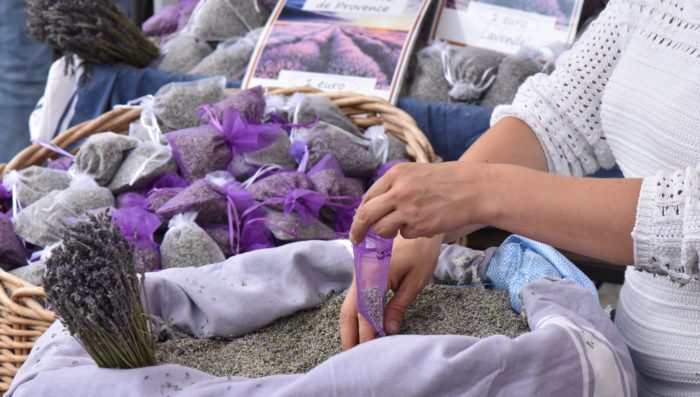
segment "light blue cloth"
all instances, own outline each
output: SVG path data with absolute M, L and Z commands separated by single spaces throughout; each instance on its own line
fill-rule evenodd
M 495 288 L 508 291 L 512 308 L 520 314 L 522 307 L 522 303 L 519 294 L 523 287 L 531 281 L 547 277 L 555 277 L 574 281 L 585 288 L 599 301 L 597 291 L 592 281 L 570 261 L 556 249 L 548 245 L 516 235 L 510 235 L 501 245 L 491 258 L 486 271 L 486 278 L 493 284 Z

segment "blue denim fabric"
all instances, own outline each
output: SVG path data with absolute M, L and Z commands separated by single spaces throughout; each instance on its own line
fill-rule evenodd
M 28 37 L 25 27 L 26 23 L 25 2 L 21 0 L 1 0 L 0 5 L 0 162 L 5 162 L 11 159 L 16 153 L 30 143 L 28 122 L 29 116 L 43 92 L 48 72 L 52 59 L 52 52 L 51 48 Z
M 424 101 L 414 99 L 404 98 L 399 100 L 398 107 L 404 110 L 414 118 L 431 143 L 437 155 L 445 161 L 455 161 L 489 128 L 491 115 L 493 109 L 475 105 L 466 105 Z

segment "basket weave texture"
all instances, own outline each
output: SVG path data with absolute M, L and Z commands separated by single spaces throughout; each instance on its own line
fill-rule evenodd
M 44 308 L 45 296 L 43 288 L 34 286 L 0 269 L 0 281 L 4 287 L 0 292 L 0 392 L 6 391 L 18 369 L 25 361 L 34 343 L 52 323 L 55 319 L 55 314 Z M 330 99 L 362 129 L 376 125 L 383 124 L 387 132 L 402 140 L 406 144 L 408 154 L 418 162 L 425 163 L 439 161 L 430 143 L 410 115 L 380 98 L 353 93 L 324 93 L 311 88 L 295 88 L 271 89 L 267 91 L 267 95 L 291 95 L 300 91 L 311 96 L 324 96 Z M 127 133 L 131 123 L 139 119 L 141 110 L 137 108 L 117 108 L 94 119 L 75 126 L 67 130 L 50 142 L 55 145 L 67 150 L 89 136 L 103 132 Z M 40 145 L 34 144 L 19 152 L 8 164 L 0 164 L 0 179 L 11 170 L 20 170 L 33 165 L 40 165 L 50 158 L 56 157 L 55 153 Z

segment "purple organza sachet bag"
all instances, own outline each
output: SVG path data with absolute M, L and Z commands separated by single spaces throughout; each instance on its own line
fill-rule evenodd
M 393 239 L 385 239 L 377 236 L 371 229 L 362 242 L 353 246 L 357 293 L 357 303 L 358 311 L 374 328 L 379 335 L 385 336 L 383 322 L 389 271 L 393 245 Z

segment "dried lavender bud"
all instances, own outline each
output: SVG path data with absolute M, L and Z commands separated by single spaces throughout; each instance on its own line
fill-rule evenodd
M 361 290 L 360 299 L 361 303 L 366 309 L 367 318 L 365 319 L 376 329 L 383 329 L 384 309 L 386 297 L 382 288 L 376 287 L 372 287 Z
M 241 80 L 246 71 L 249 62 L 262 29 L 255 29 L 249 33 L 244 37 L 233 37 L 219 44 L 214 52 L 207 56 L 190 71 L 190 74 L 206 76 L 224 76 L 230 81 Z
M 305 174 L 297 172 L 279 172 L 266 177 L 250 185 L 246 190 L 253 194 L 255 199 L 262 202 L 274 198 L 285 197 L 289 191 L 296 189 L 307 189 L 311 190 L 313 186 Z M 270 204 L 270 208 L 282 209 L 282 204 Z
M 39 261 L 24 266 L 18 267 L 10 271 L 10 273 L 19 278 L 35 286 L 43 286 L 43 278 L 46 268 L 45 263 Z
M 224 99 L 225 77 L 215 77 L 190 82 L 176 83 L 170 83 L 160 88 L 154 96 L 153 109 L 160 123 L 168 130 L 179 130 L 197 126 L 205 123 L 196 115 L 199 105 L 214 103 Z
M 295 138 L 308 144 L 309 152 L 309 165 L 313 166 L 328 154 L 332 155 L 337 161 L 346 176 L 353 177 L 370 177 L 381 164 L 381 159 L 376 158 L 369 148 L 369 141 L 363 138 L 355 136 L 330 124 L 320 123 L 315 126 L 307 129 L 300 129 Z
M 189 24 L 185 29 L 189 31 L 194 35 L 208 41 L 222 41 L 235 36 L 243 36 L 250 31 L 265 24 L 270 14 L 269 10 L 263 7 L 258 7 L 254 1 L 214 0 L 202 0 L 193 12 Z
M 184 34 L 180 34 L 166 43 L 163 49 L 164 54 L 163 58 L 158 66 L 159 70 L 172 73 L 177 72 L 189 74 L 192 69 L 204 59 L 212 53 L 212 49 L 207 42 L 192 36 Z
M 139 140 L 110 132 L 96 134 L 90 137 L 82 144 L 79 152 L 75 160 L 76 170 L 85 173 L 93 178 L 100 185 L 105 186 L 109 183 L 114 175 L 121 165 L 126 152 L 136 147 Z
M 177 168 L 170 148 L 151 141 L 139 142 L 135 149 L 129 152 L 107 187 L 116 194 L 129 190 L 133 190 L 147 186 L 162 174 L 176 170 Z
M 233 256 L 234 250 L 230 242 L 230 234 L 228 225 L 203 223 L 199 225 L 212 239 L 219 247 L 226 258 Z M 236 240 L 234 235 L 234 245 Z
M 345 295 L 339 294 L 330 297 L 314 309 L 304 310 L 280 319 L 265 327 L 241 337 L 230 339 L 172 339 L 157 345 L 157 356 L 160 364 L 181 364 L 219 377 L 236 376 L 253 378 L 283 374 L 306 373 L 341 351 L 341 342 L 338 330 L 338 318 Z M 504 335 L 512 339 L 529 331 L 527 322 L 511 310 L 506 292 L 476 287 L 460 288 L 428 284 L 408 309 L 401 333 L 419 335 L 464 335 L 482 338 L 494 335 Z
M 195 212 L 175 215 L 170 222 L 169 228 L 164 237 L 161 247 L 162 268 L 200 266 L 215 263 L 223 262 L 225 258 L 219 247 L 213 239 L 200 227 L 193 221 L 197 216 Z
M 67 189 L 60 191 L 53 191 L 20 212 L 14 220 L 15 232 L 25 240 L 35 245 L 44 247 L 59 242 L 68 228 L 69 221 L 76 218 L 90 210 L 114 206 L 114 197 L 108 189 L 101 187 L 93 180 L 85 177 L 73 181 Z
M 27 264 L 27 260 L 24 246 L 17 235 L 15 233 L 13 229 L 12 221 L 10 217 L 0 212 L 0 266 L 3 270 L 8 271 Z
M 159 249 L 157 245 L 154 244 L 150 245 L 134 246 L 133 259 L 135 271 L 139 273 L 149 272 L 160 269 L 161 265 L 161 259 Z
M 289 214 L 273 211 L 268 211 L 265 218 L 265 223 L 276 239 L 284 242 L 295 241 L 318 240 L 331 240 L 339 237 L 337 233 L 332 229 L 319 220 L 314 220 L 306 224 L 302 221 L 298 214 L 293 212 Z
M 173 217 L 178 214 L 193 211 L 198 212 L 198 220 L 202 222 L 221 223 L 227 222 L 227 200 L 217 186 L 205 179 L 201 179 L 196 181 L 169 200 L 157 210 L 156 214 L 167 219 Z
M 172 150 L 174 158 L 184 177 L 190 182 L 199 179 L 204 178 L 207 174 L 219 170 L 225 170 L 231 162 L 232 156 L 231 149 L 222 134 L 210 125 L 205 125 L 172 132 L 165 134 Z
M 317 118 L 324 122 L 356 135 L 360 135 L 358 128 L 343 112 L 340 108 L 327 97 L 319 96 L 308 96 L 301 94 L 294 94 L 289 100 L 287 105 L 289 109 L 289 119 L 294 120 L 298 123 L 307 123 L 311 122 Z
M 504 56 L 503 54 L 488 50 L 476 47 L 459 48 L 455 47 L 451 49 L 450 64 L 454 81 L 454 85 L 449 93 L 451 99 L 455 101 L 474 103 L 478 102 L 489 88 L 493 82 L 497 73 L 499 65 Z
M 147 315 L 142 307 L 138 280 L 132 260 L 132 247 L 126 240 L 117 226 L 112 223 L 111 218 L 108 214 L 90 215 L 87 221 L 78 222 L 67 231 L 61 245 L 53 250 L 47 261 L 47 270 L 44 283 L 48 302 L 70 332 L 81 344 L 100 367 L 115 368 L 133 368 L 155 365 L 155 342 Z
M 493 107 L 504 104 L 511 104 L 519 88 L 527 78 L 542 71 L 542 66 L 536 61 L 529 57 L 515 56 L 506 56 L 500 63 L 498 69 L 498 73 L 494 82 L 482 100 L 481 105 L 484 106 Z
M 40 199 L 45 196 L 50 192 L 56 190 L 64 190 L 69 186 L 72 178 L 67 172 L 59 170 L 54 170 L 37 166 L 32 166 L 20 171 L 12 171 L 7 174 L 2 182 L 4 186 L 8 191 L 12 191 L 16 198 L 23 207 L 29 206 Z
M 158 55 L 158 49 L 124 13 L 109 0 L 27 0 L 27 25 L 29 33 L 40 41 L 62 50 L 66 53 L 77 55 L 85 61 L 100 64 L 126 63 L 141 68 L 148 66 Z

